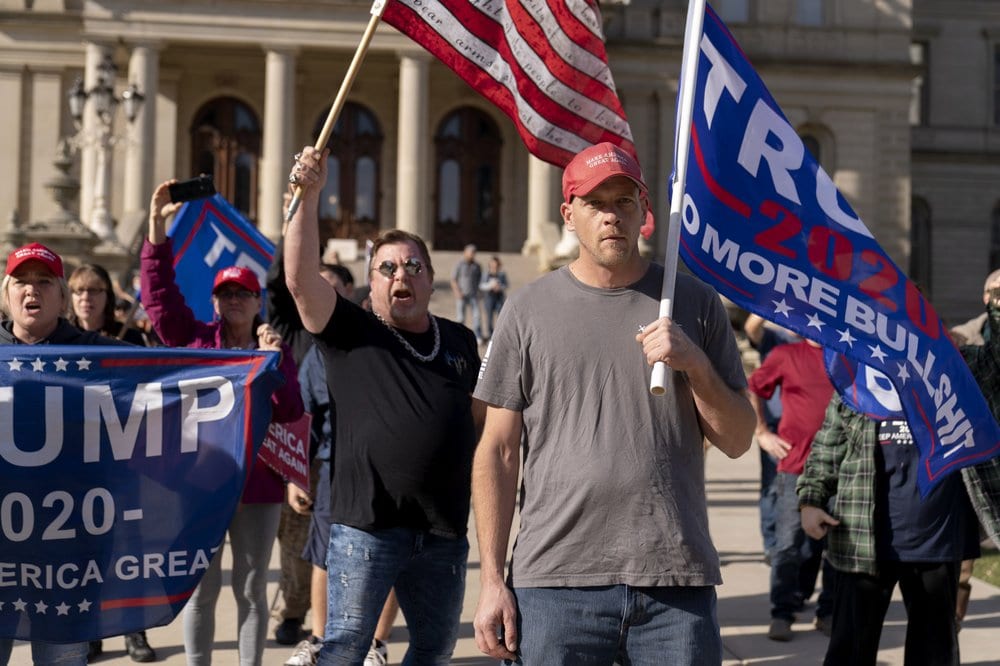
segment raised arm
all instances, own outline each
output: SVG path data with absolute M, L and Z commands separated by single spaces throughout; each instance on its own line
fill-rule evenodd
M 504 573 L 508 544 L 515 506 L 519 467 L 519 452 L 522 423 L 522 413 L 487 405 L 485 425 L 473 462 L 472 497 L 481 561 L 481 592 L 474 620 L 476 644 L 481 651 L 497 659 L 514 659 L 517 648 L 516 602 L 504 579 Z M 502 644 L 497 638 L 502 634 Z
M 763 338 L 766 321 L 763 317 L 754 313 L 750 313 L 743 324 L 743 329 L 748 339 L 754 347 L 759 346 Z
M 182 204 L 170 202 L 169 187 L 176 180 L 171 180 L 160 184 L 154 191 L 151 199 L 147 240 L 140 253 L 140 275 L 143 306 L 157 334 L 166 346 L 186 346 L 197 336 L 204 324 L 197 320 L 176 284 L 172 249 L 165 232 L 166 220 L 177 212 Z
M 317 333 L 324 329 L 335 308 L 337 296 L 334 287 L 321 277 L 319 270 L 320 262 L 318 216 L 319 198 L 327 178 L 327 149 L 321 153 L 307 145 L 297 157 L 291 176 L 303 189 L 301 203 L 286 230 L 284 241 L 284 265 L 287 285 L 306 330 Z

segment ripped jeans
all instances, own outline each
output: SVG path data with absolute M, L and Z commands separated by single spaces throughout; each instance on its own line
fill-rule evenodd
M 316 662 L 321 665 L 356 665 L 362 663 L 371 645 L 379 615 L 390 590 L 394 588 L 409 631 L 409 647 L 402 664 L 448 664 L 457 641 L 463 600 L 469 546 L 466 538 L 451 539 L 408 528 L 390 528 L 369 532 L 338 524 L 332 524 L 327 559 L 328 583 L 328 616 L 323 645 Z

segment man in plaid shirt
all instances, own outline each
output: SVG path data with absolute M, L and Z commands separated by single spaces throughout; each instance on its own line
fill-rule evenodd
M 948 477 L 921 503 L 915 485 L 917 453 L 905 421 L 875 421 L 850 409 L 834 395 L 797 485 L 803 529 L 815 539 L 828 534 L 828 559 L 840 574 L 834 603 L 833 630 L 824 665 L 875 664 L 882 625 L 896 582 L 901 586 L 908 615 L 905 664 L 959 664 L 955 604 L 960 560 L 978 555 L 978 529 L 969 504 L 993 540 L 1000 543 L 1000 457 L 962 470 L 962 474 Z M 995 418 L 1000 417 L 1000 293 L 987 305 L 993 334 L 986 346 L 961 349 L 988 402 Z M 833 495 L 835 502 L 832 516 L 822 509 Z

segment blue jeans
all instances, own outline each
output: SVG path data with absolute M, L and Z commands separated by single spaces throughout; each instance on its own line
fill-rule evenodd
M 31 641 L 32 662 L 37 666 L 85 666 L 87 662 L 88 642 L 62 644 Z M 6 666 L 9 662 L 13 646 L 13 639 L 0 639 L 0 666 Z
M 487 338 L 491 338 L 495 327 L 496 319 L 505 302 L 505 294 L 502 292 L 498 293 L 490 291 L 484 294 L 484 299 L 485 321 L 484 332 Z
M 777 473 L 777 461 L 768 453 L 760 448 L 760 458 L 761 472 L 759 510 L 760 516 L 760 527 L 765 555 L 770 555 L 774 549 L 776 542 L 775 526 L 776 518 L 776 498 L 771 489 L 772 484 Z
M 472 314 L 472 319 L 470 327 L 473 331 L 478 339 L 482 339 L 481 317 L 480 304 L 478 294 L 464 295 L 456 299 L 456 315 L 455 320 L 460 323 L 464 324 L 465 320 L 465 313 L 467 308 L 471 308 Z
M 658 666 L 662 664 L 708 666 L 720 664 L 722 659 L 722 645 L 716 610 L 717 602 L 715 587 L 633 587 L 626 585 L 576 588 L 514 588 L 518 609 L 519 663 L 527 666 L 561 664 L 573 664 L 611 666 L 615 661 L 623 666 L 640 665 Z
M 409 647 L 403 661 L 404 666 L 430 664 L 448 665 L 457 640 L 465 587 L 465 580 L 469 546 L 466 538 L 450 539 L 407 528 L 393 528 L 367 532 L 339 524 L 332 524 L 327 560 L 328 582 L 328 615 L 323 646 L 318 658 L 318 665 L 361 665 L 371 645 L 380 612 L 391 588 L 395 587 L 397 598 L 409 631 Z
M 776 544 L 771 555 L 770 589 L 771 617 L 794 621 L 794 613 L 800 610 L 805 599 L 811 596 L 818 570 L 822 567 L 822 589 L 817 602 L 816 615 L 820 617 L 828 617 L 833 613 L 834 569 L 822 556 L 826 540 L 812 540 L 802 530 L 795 486 L 799 475 L 779 471 L 772 484 L 772 492 L 775 498 L 775 528 Z

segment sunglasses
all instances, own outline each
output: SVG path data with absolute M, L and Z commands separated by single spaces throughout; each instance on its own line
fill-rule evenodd
M 422 272 L 423 268 L 423 264 L 420 260 L 413 258 L 409 258 L 402 263 L 402 267 L 406 274 L 410 276 L 415 276 Z M 387 278 L 392 279 L 400 265 L 388 260 L 384 260 L 374 269 Z
M 244 289 L 236 289 L 234 290 L 220 290 L 213 295 L 219 300 L 226 300 L 235 298 L 241 300 L 246 300 L 258 295 L 251 291 Z

